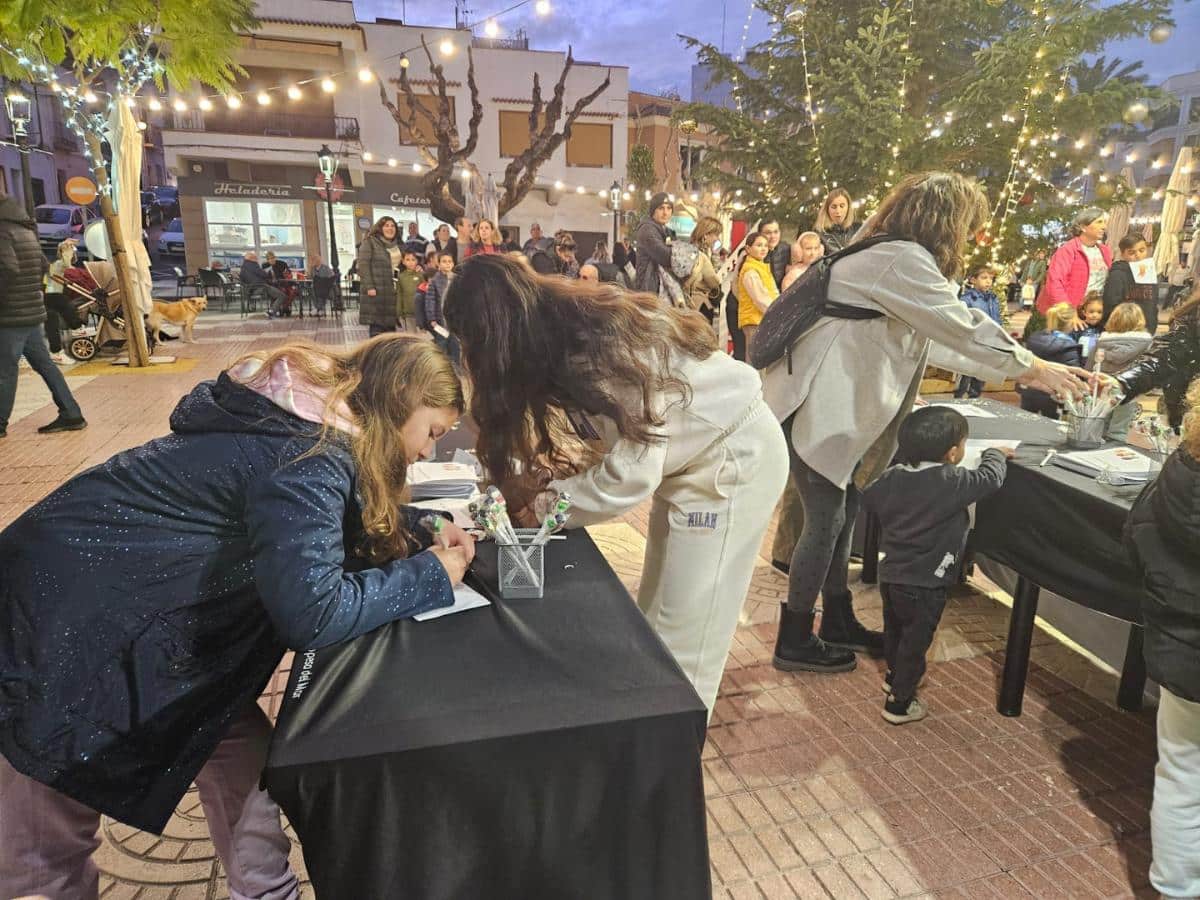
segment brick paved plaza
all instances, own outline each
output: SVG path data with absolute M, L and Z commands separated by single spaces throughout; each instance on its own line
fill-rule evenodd
M 763 558 L 760 562 L 728 666 L 704 755 L 714 895 L 721 898 L 1060 897 L 1154 897 L 1145 877 L 1150 855 L 1148 812 L 1155 754 L 1153 712 L 1125 713 L 1115 707 L 1116 678 L 1044 629 L 1037 632 L 1023 717 L 1003 718 L 993 710 L 1009 611 L 979 585 L 956 592 L 939 631 L 923 697 L 931 709 L 928 720 L 898 729 L 879 717 L 881 665 L 864 659 L 851 675 L 782 674 L 769 665 L 779 604 L 787 583 Z M 209 312 L 197 324 L 198 344 L 170 343 L 180 361 L 163 371 L 133 372 L 90 364 L 68 379 L 91 425 L 86 431 L 41 437 L 34 430 L 55 415 L 38 377 L 24 371 L 9 437 L 0 443 L 0 527 L 72 474 L 166 431 L 168 414 L 182 394 L 238 355 L 295 335 L 337 345 L 366 337 L 354 311 L 338 320 L 242 318 Z M 109 900 L 214 900 L 228 896 L 194 792 L 188 795 L 161 838 L 105 820 L 102 895 Z M 646 510 L 592 531 L 614 568 L 632 590 L 640 577 Z M 881 628 L 878 592 L 858 586 L 864 622 Z M 287 675 L 286 662 L 261 702 L 273 715 Z M 304 872 L 298 846 L 292 864 Z

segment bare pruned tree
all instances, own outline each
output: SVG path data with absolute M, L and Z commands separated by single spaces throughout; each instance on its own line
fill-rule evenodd
M 422 181 L 434 216 L 447 223 L 464 214 L 464 206 L 451 193 L 454 168 L 458 166 L 469 170 L 476 185 L 481 184 L 480 173 L 471 159 L 476 149 L 483 110 L 479 97 L 472 50 L 468 47 L 467 83 L 470 96 L 471 109 L 466 140 L 460 138 L 443 66 L 436 63 L 423 35 L 421 41 L 433 77 L 435 90 L 430 107 L 419 102 L 406 68 L 401 67 L 399 79 L 391 79 L 390 83 L 399 85 L 408 109 L 403 112 L 389 95 L 383 79 L 378 79 L 381 102 L 396 122 L 416 140 L 426 168 Z M 566 79 L 575 62 L 570 47 L 564 65 L 548 102 L 544 101 L 539 76 L 534 72 L 529 117 L 529 146 L 507 164 L 499 189 L 498 214 L 500 218 L 519 204 L 534 186 L 538 170 L 570 136 L 574 121 L 611 85 L 611 69 L 596 88 L 576 101 L 564 115 Z

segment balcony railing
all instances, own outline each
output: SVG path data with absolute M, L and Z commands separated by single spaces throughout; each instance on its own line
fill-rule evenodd
M 171 114 L 169 127 L 173 130 L 273 137 L 311 138 L 356 141 L 359 137 L 359 124 L 356 117 L 311 115 L 244 109 L 238 111 L 206 113 L 197 110 Z

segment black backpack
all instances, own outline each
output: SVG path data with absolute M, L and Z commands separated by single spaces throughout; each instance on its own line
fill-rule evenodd
M 791 352 L 793 345 L 823 317 L 863 320 L 884 317 L 882 312 L 840 303 L 827 299 L 832 264 L 848 256 L 881 243 L 901 239 L 890 235 L 879 235 L 862 240 L 816 262 L 792 285 L 768 307 L 748 349 L 748 362 L 757 369 L 764 369 L 788 355 L 788 374 L 792 373 Z

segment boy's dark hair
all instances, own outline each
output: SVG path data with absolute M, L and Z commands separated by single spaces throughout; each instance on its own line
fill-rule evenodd
M 924 407 L 914 411 L 901 424 L 898 435 L 898 457 L 901 462 L 910 465 L 916 465 L 925 462 L 941 462 L 947 453 L 961 442 L 969 433 L 968 421 L 964 416 L 952 408 L 937 405 Z
M 453 260 L 455 256 L 451 252 L 445 251 L 446 252 L 439 253 L 437 258 L 438 258 L 439 263 L 442 258 L 449 258 Z
M 412 250 L 405 250 L 402 254 L 402 259 L 410 256 L 416 259 L 418 254 Z
M 1146 239 L 1143 235 L 1134 233 L 1129 233 L 1120 239 L 1118 246 L 1121 253 L 1132 249 L 1140 243 L 1146 243 Z
M 968 278 L 972 280 L 984 273 L 994 274 L 992 267 L 988 264 L 981 264 L 974 267 L 969 271 Z

